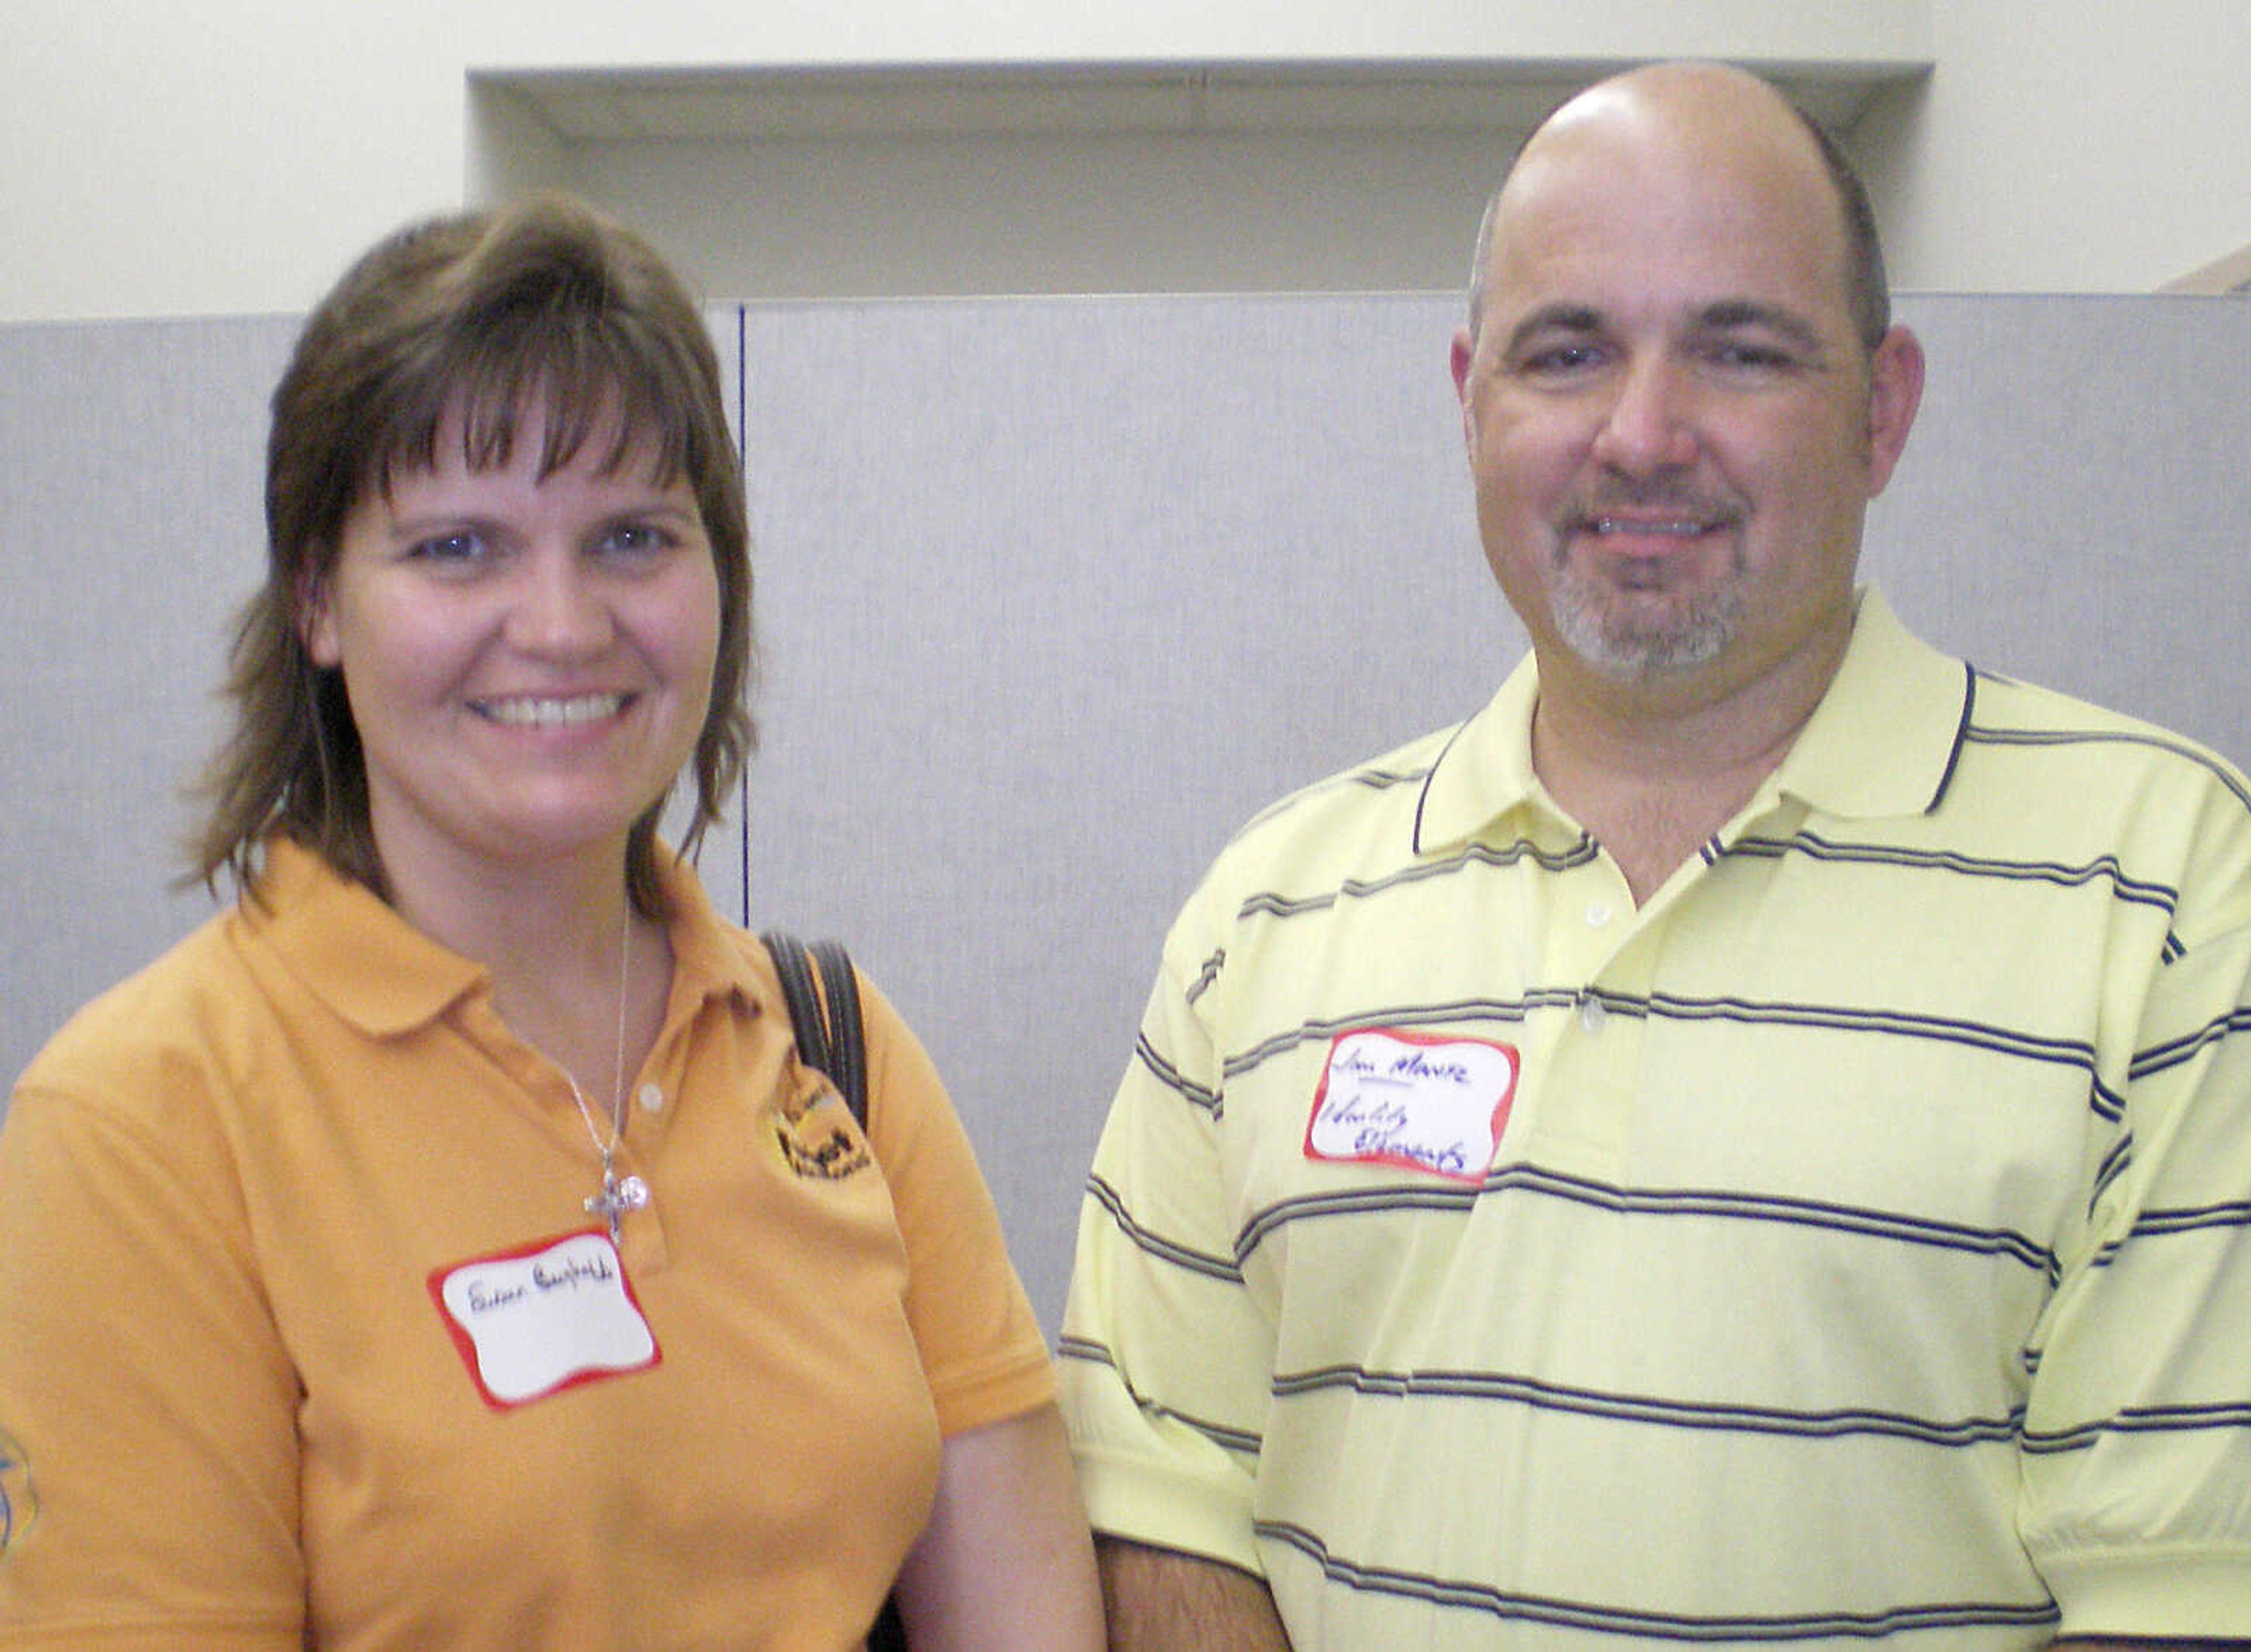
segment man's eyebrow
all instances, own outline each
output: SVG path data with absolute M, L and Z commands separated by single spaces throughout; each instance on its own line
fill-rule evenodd
M 1818 329 L 1802 316 L 1781 306 L 1749 299 L 1720 301 L 1698 309 L 1693 320 L 1698 327 L 1720 331 L 1756 327 L 1775 334 L 1809 353 L 1822 353 L 1825 347 Z
M 1512 353 L 1536 335 L 1553 332 L 1589 334 L 1601 330 L 1603 322 L 1601 312 L 1590 305 L 1561 300 L 1537 307 L 1520 318 L 1505 340 L 1506 348 Z

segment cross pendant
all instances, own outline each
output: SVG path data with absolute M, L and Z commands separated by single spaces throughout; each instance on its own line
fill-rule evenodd
M 651 1198 L 647 1183 L 638 1176 L 629 1175 L 620 1179 L 607 1165 L 604 1167 L 601 1190 L 583 1201 L 585 1211 L 606 1218 L 613 1245 L 620 1238 L 621 1214 L 645 1207 Z

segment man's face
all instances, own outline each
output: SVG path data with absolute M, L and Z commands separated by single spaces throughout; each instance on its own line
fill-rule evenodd
M 1605 108 L 1598 94 L 1583 117 L 1561 121 L 1527 150 L 1499 209 L 1480 327 L 1456 339 L 1455 366 L 1487 558 L 1548 667 L 1581 665 L 1610 683 L 1707 702 L 1798 663 L 1825 680 L 1850 632 L 1852 585 L 1865 506 L 1890 475 L 1920 388 L 1920 357 L 1912 338 L 1896 330 L 1871 358 L 1849 312 L 1842 212 L 1810 140 L 1778 105 L 1766 119 L 1652 118 L 1627 97 Z

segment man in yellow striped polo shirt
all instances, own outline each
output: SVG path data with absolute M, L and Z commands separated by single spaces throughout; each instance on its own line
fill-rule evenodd
M 1616 78 L 1572 100 L 1532 138 L 1488 212 L 1453 362 L 1486 553 L 1534 649 L 1479 715 L 1284 801 L 1229 843 L 1177 921 L 1091 1178 L 1063 1349 L 1067 1409 L 1112 1600 L 1113 1646 L 1166 1651 L 1889 1645 L 1941 1652 L 2251 1642 L 2251 793 L 2226 762 L 2161 730 L 1973 670 L 1919 643 L 1854 576 L 1864 515 L 1904 448 L 1923 380 L 1919 345 L 1893 324 L 1867 198 L 1828 141 L 1763 82 L 1714 66 L 1666 65 Z

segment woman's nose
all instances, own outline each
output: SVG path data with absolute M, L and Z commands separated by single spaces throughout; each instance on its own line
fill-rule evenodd
M 608 646 L 615 632 L 614 617 L 596 573 L 570 547 L 542 547 L 524 562 L 523 575 L 509 615 L 509 637 L 515 645 L 530 652 L 564 658 L 579 658 L 597 654 Z

